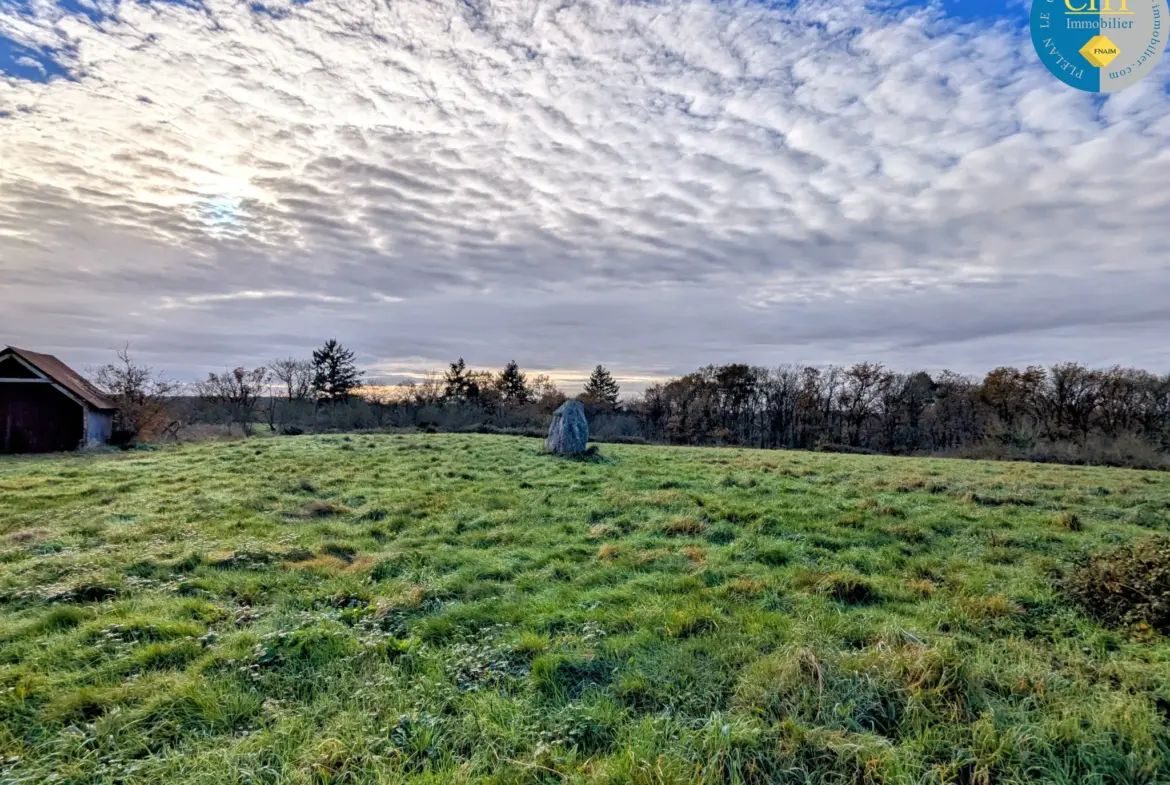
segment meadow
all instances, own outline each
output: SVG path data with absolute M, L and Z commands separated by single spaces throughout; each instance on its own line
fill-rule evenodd
M 1065 577 L 1087 554 L 1170 531 L 1170 474 L 1078 467 L 740 450 L 608 445 L 584 461 L 542 456 L 540 440 L 486 435 L 356 435 L 254 438 L 107 455 L 0 459 L 0 783 L 823 783 L 1096 784 L 1170 782 L 1170 642 L 1148 625 L 1105 626 L 1063 592 Z

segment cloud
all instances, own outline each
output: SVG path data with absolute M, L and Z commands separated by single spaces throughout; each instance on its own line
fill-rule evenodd
M 306 300 L 327 303 L 347 303 L 352 301 L 347 298 L 328 295 L 278 290 L 261 291 L 255 290 L 244 290 L 240 291 L 217 294 L 193 295 L 178 301 L 165 297 L 161 307 L 166 309 L 222 302 L 241 300 L 245 301 L 266 300 Z
M 816 362 L 864 359 L 974 370 L 1018 359 L 1168 365 L 1166 291 L 1170 289 L 1165 221 L 1170 200 L 1170 107 L 1165 66 L 1136 87 L 1107 98 L 1078 94 L 1039 66 L 1017 7 L 998 19 L 956 17 L 943 6 L 815 0 L 781 4 L 738 3 L 355 2 L 351 0 L 57 3 L 29 0 L 0 10 L 0 336 L 84 363 L 100 362 L 125 340 L 179 376 L 298 352 L 337 336 L 375 371 L 414 372 L 460 355 L 480 366 L 508 361 L 572 374 L 601 361 L 637 379 L 719 361 Z M 5 69 L 4 44 L 33 65 Z

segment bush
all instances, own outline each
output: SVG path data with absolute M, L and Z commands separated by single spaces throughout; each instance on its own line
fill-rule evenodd
M 1149 627 L 1163 634 L 1170 634 L 1170 537 L 1159 536 L 1120 546 L 1095 554 L 1068 575 L 1064 582 L 1065 593 L 1090 615 L 1107 625 L 1115 627 Z

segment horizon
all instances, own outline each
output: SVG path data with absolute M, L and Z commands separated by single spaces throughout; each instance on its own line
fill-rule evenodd
M 1103 371 L 1118 367 L 1149 372 L 1159 376 L 1170 376 L 1168 369 L 1144 368 L 1115 363 L 1109 366 L 1088 364 L 1071 359 L 1049 363 L 1010 364 L 1002 363 L 974 371 L 960 371 L 951 367 L 894 367 L 875 359 L 860 360 L 855 363 L 811 363 L 787 362 L 766 366 L 729 359 L 722 362 L 704 364 L 676 374 L 656 376 L 619 372 L 601 363 L 619 385 L 621 400 L 631 400 L 643 395 L 648 387 L 672 381 L 707 368 L 740 364 L 769 369 L 814 367 L 822 371 L 831 367 L 846 369 L 853 365 L 868 363 L 893 373 L 907 375 L 925 373 L 934 378 L 943 373 L 956 373 L 978 383 L 991 372 L 1003 368 L 1025 369 L 1038 366 L 1048 373 L 1054 365 L 1068 364 L 1077 365 L 1096 371 Z M 434 375 L 441 381 L 450 364 L 415 373 L 392 376 L 371 375 L 357 363 L 361 383 L 353 391 L 354 396 L 365 397 L 371 391 L 398 389 L 408 384 L 422 382 L 427 376 Z M 593 368 L 582 372 L 551 369 L 520 369 L 529 383 L 537 376 L 547 376 L 557 389 L 571 397 L 580 393 Z M 196 395 L 190 387 L 207 377 L 169 379 L 182 387 L 181 396 Z M 466 372 L 497 374 L 504 368 L 466 364 Z M 66 361 L 67 365 L 91 380 L 99 370 L 97 366 L 75 367 Z M 279 397 L 281 385 L 270 378 L 265 385 L 268 395 Z M 230 371 L 233 366 L 225 365 L 208 372 L 219 373 Z M 130 356 L 138 364 L 138 358 L 131 352 Z M 310 351 L 306 356 L 294 359 L 310 359 Z M 147 365 L 157 375 L 159 369 Z M 12 346 L 0 340 L 0 346 Z M 30 347 L 17 347 L 26 350 Z

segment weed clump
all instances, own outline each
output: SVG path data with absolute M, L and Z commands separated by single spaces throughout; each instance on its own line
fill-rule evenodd
M 303 512 L 303 517 L 318 518 L 323 518 L 343 514 L 349 511 L 345 506 L 324 500 L 315 500 L 306 505 Z
M 1156 536 L 1138 542 L 1118 546 L 1092 555 L 1087 562 L 1074 569 L 1064 581 L 1065 593 L 1090 615 L 1109 626 L 1151 629 L 1163 634 L 1170 634 L 1170 537 Z
M 60 606 L 52 609 L 34 625 L 34 630 L 41 633 L 52 633 L 71 629 L 79 625 L 88 618 L 88 614 L 82 609 L 75 606 Z
M 707 535 L 707 541 L 714 545 L 726 545 L 732 542 L 736 536 L 735 528 L 725 524 L 721 524 L 710 529 Z
M 259 550 L 244 550 L 236 551 L 223 558 L 210 561 L 210 566 L 219 569 L 257 570 L 262 569 L 278 558 L 272 552 L 261 549 Z
M 115 587 L 93 584 L 86 584 L 52 594 L 48 598 L 49 602 L 66 603 L 98 603 L 113 599 L 119 594 L 119 590 Z
M 592 540 L 596 540 L 611 537 L 620 536 L 621 530 L 617 527 L 611 524 L 597 524 L 590 527 L 587 534 L 588 538 Z
M 934 583 L 928 580 L 922 579 L 916 579 L 908 582 L 907 587 L 910 591 L 920 598 L 924 599 L 929 598 L 935 593 L 936 587 Z
M 535 658 L 531 667 L 531 675 L 538 691 L 549 697 L 574 700 L 579 698 L 587 690 L 606 686 L 612 679 L 614 670 L 613 664 L 603 659 L 598 659 L 588 652 L 579 655 L 561 654 L 544 654 Z
M 705 532 L 708 524 L 696 518 L 687 516 L 680 516 L 667 521 L 663 528 L 663 532 L 669 536 L 692 536 L 699 535 Z
M 881 597 L 878 591 L 870 582 L 859 576 L 843 573 L 833 573 L 824 577 L 817 583 L 815 588 L 818 593 L 840 602 L 857 605 L 872 604 L 880 601 Z

